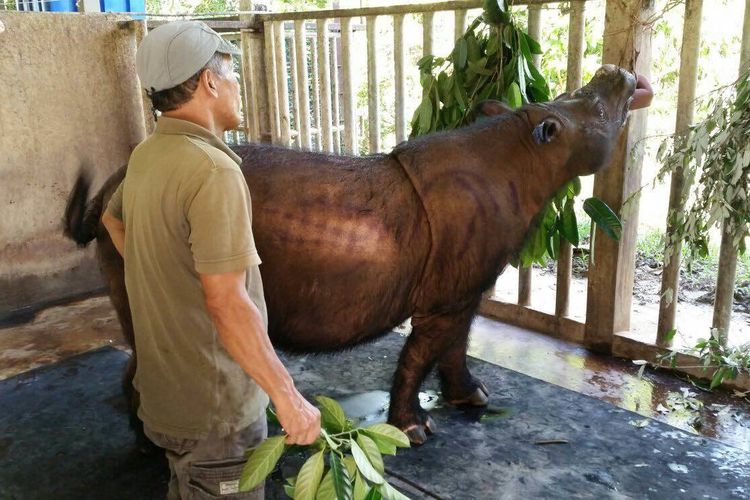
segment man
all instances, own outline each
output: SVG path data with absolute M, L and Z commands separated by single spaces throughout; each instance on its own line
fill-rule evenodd
M 240 91 L 230 56 L 239 52 L 202 22 L 175 22 L 156 28 L 143 40 L 136 57 L 137 74 L 160 115 L 154 133 L 135 149 L 129 161 L 126 177 L 113 196 L 102 220 L 125 263 L 125 280 L 133 318 L 139 365 L 133 382 L 140 395 L 139 416 L 149 439 L 166 450 L 171 472 L 168 498 L 212 498 L 229 493 L 234 498 L 263 498 L 263 487 L 243 495 L 237 495 L 245 449 L 255 445 L 266 436 L 265 408 L 270 395 L 289 444 L 311 444 L 320 434 L 320 412 L 300 395 L 288 373 L 276 355 L 267 336 L 267 317 L 257 253 L 251 229 L 251 203 L 249 191 L 238 165 L 242 162 L 219 138 L 224 131 L 236 128 L 240 122 Z

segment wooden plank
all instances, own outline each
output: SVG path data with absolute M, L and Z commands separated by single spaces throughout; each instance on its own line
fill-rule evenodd
M 278 113 L 280 136 L 280 144 L 284 146 L 289 146 L 291 142 L 290 113 L 289 108 L 289 94 L 287 73 L 286 42 L 285 30 L 283 21 L 278 21 L 274 23 L 274 42 L 275 56 L 276 82 L 278 97 Z
M 276 144 L 281 144 L 280 113 L 280 102 L 276 77 L 278 73 L 276 66 L 275 27 L 274 22 L 268 22 L 264 24 L 264 52 L 266 84 L 268 99 L 268 115 L 269 130 L 271 137 L 271 143 Z
M 371 16 L 366 18 L 367 32 L 368 94 L 368 106 L 369 154 L 380 152 L 381 147 L 380 142 L 380 135 L 381 131 L 380 127 L 379 98 L 379 85 L 377 55 L 377 45 L 376 41 L 377 35 L 377 17 Z
M 570 5 L 566 90 L 570 92 L 582 87 L 582 64 L 584 52 L 584 31 L 585 27 L 584 0 L 573 0 Z M 556 286 L 556 303 L 555 310 L 557 316 L 568 316 L 570 312 L 570 291 L 572 275 L 572 258 L 573 254 L 571 244 L 566 241 L 562 240 L 560 246 L 560 250 L 557 263 Z
M 466 24 L 467 10 L 456 10 L 454 13 L 454 40 L 456 40 L 462 36 L 463 36 L 466 30 Z
M 397 144 L 407 139 L 407 122 L 405 101 L 406 97 L 405 80 L 405 65 L 404 36 L 404 14 L 393 15 L 394 45 L 394 67 L 395 109 L 395 132 Z
M 636 360 L 645 360 L 655 365 L 661 364 L 657 361 L 657 356 L 670 353 L 668 350 L 651 344 L 647 344 L 630 337 L 628 332 L 619 332 L 614 338 L 612 352 L 613 356 Z M 695 356 L 679 353 L 676 358 L 677 362 L 675 372 L 686 374 L 699 379 L 710 380 L 712 376 L 712 370 L 703 370 L 701 359 Z M 741 373 L 736 379 L 723 382 L 723 387 L 736 389 L 740 391 L 750 390 L 750 376 L 746 373 Z M 665 369 L 670 369 L 669 363 L 665 362 L 660 365 Z
M 678 240 L 673 244 L 669 244 L 670 236 L 676 234 L 677 227 L 682 223 L 686 197 L 683 167 L 679 166 L 672 172 L 666 234 L 668 242 L 665 247 L 664 266 L 662 276 L 659 313 L 656 344 L 665 348 L 672 344 L 667 339 L 668 333 L 675 327 L 682 245 L 682 241 Z M 703 0 L 686 0 L 683 32 L 675 130 L 679 141 L 683 141 L 689 133 L 689 127 L 693 121 L 697 77 L 698 73 L 697 66 L 699 51 L 702 9 Z
M 434 12 L 425 12 L 423 15 L 423 56 L 429 55 L 433 55 L 433 34 L 434 16 Z
M 310 103 L 306 41 L 307 37 L 305 24 L 305 20 L 298 20 L 294 22 L 295 30 L 295 49 L 296 59 L 295 63 L 297 87 L 297 97 L 296 102 L 298 107 L 296 118 L 299 134 L 299 145 L 302 149 L 311 150 L 310 125 Z
M 482 299 L 478 313 L 502 322 L 533 330 L 566 340 L 579 343 L 583 342 L 585 325 L 572 319 L 548 314 L 529 308 L 490 299 Z
M 329 9 L 316 11 L 254 14 L 259 19 L 268 20 L 324 19 L 352 17 L 362 17 L 388 15 L 395 15 L 416 13 L 477 9 L 483 7 L 483 1 L 477 0 L 469 0 L 467 1 L 453 1 L 419 4 L 405 4 L 389 6 L 346 9 Z M 534 5 L 542 5 L 554 3 L 559 3 L 560 0 L 516 0 L 511 3 L 515 6 Z
M 312 78 L 310 87 L 312 91 L 311 97 L 312 101 L 311 122 L 311 127 L 310 131 L 311 137 L 315 136 L 316 138 L 312 149 L 318 151 L 322 150 L 322 144 L 320 136 L 320 85 L 318 80 L 319 70 L 317 43 L 317 36 L 312 37 L 308 36 L 310 43 L 310 56 L 311 63 L 310 74 Z
M 318 73 L 318 80 L 320 88 L 320 114 L 318 124 L 321 149 L 326 152 L 330 153 L 334 152 L 333 143 L 332 126 L 331 91 L 331 78 L 330 49 L 328 31 L 328 23 L 324 18 L 316 21 L 317 27 Z
M 243 30 L 257 31 L 260 32 L 265 23 L 275 19 L 269 19 L 267 15 L 255 15 L 247 15 L 248 20 L 240 20 L 239 17 L 218 20 L 206 19 L 197 19 L 202 21 L 215 31 L 220 33 L 229 32 L 239 32 Z M 148 25 L 149 29 L 153 29 L 159 26 L 172 22 L 172 19 L 161 19 L 157 20 L 149 20 Z
M 615 331 L 629 331 L 633 286 L 639 203 L 638 197 L 633 197 L 626 206 L 623 202 L 640 189 L 643 154 L 633 154 L 634 147 L 640 143 L 646 129 L 647 110 L 640 110 L 632 113 L 614 150 L 610 166 L 596 174 L 594 185 L 594 196 L 604 201 L 621 217 L 623 228 L 619 242 L 615 242 L 598 229 L 594 243 L 595 261 L 590 264 L 587 299 L 586 345 L 593 350 L 601 352 L 610 352 Z M 653 13 L 653 3 L 640 0 L 608 1 L 606 5 L 603 56 L 603 63 L 617 65 L 648 76 L 651 57 L 650 29 L 648 21 Z
M 358 137 L 355 119 L 355 105 L 353 79 L 352 56 L 351 28 L 352 18 L 347 17 L 342 19 L 341 24 L 341 31 L 343 83 L 343 110 L 344 132 L 344 147 L 347 154 L 358 155 Z

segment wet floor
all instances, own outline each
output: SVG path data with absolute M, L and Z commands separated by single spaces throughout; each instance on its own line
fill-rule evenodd
M 706 392 L 663 371 L 647 371 L 638 378 L 639 367 L 630 362 L 590 353 L 580 346 L 478 316 L 474 323 L 469 354 L 480 359 L 583 394 L 597 398 L 689 431 L 750 451 L 750 393 L 743 398 L 725 391 Z M 41 311 L 32 322 L 0 329 L 0 380 L 55 361 L 105 345 L 125 348 L 114 312 L 106 297 L 96 297 Z M 383 394 L 380 398 L 370 395 L 366 400 L 345 402 L 350 415 L 373 419 L 383 419 L 388 397 Z M 423 404 L 438 404 L 437 395 L 425 393 Z M 648 425 L 645 420 L 632 425 Z

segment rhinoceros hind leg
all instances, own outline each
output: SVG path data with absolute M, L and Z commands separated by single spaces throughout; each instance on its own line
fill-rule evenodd
M 488 402 L 489 391 L 483 382 L 472 375 L 468 368 L 466 363 L 468 336 L 468 327 L 464 336 L 456 338 L 454 343 L 446 349 L 438 361 L 438 367 L 441 383 L 442 395 L 444 400 L 453 405 L 487 406 Z

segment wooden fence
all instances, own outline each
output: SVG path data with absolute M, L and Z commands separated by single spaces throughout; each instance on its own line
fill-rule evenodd
M 243 85 L 246 107 L 245 136 L 250 140 L 351 154 L 358 154 L 359 134 L 355 118 L 355 92 L 352 83 L 352 59 L 363 55 L 352 53 L 354 30 L 365 30 L 367 37 L 368 151 L 380 152 L 378 77 L 384 71 L 393 71 L 395 94 L 395 133 L 397 143 L 407 138 L 405 77 L 404 20 L 406 15 L 421 15 L 424 55 L 433 53 L 433 13 L 444 11 L 454 12 L 454 37 L 464 34 L 468 10 L 482 7 L 482 0 L 469 0 L 428 4 L 286 13 L 253 13 L 241 15 L 239 20 L 214 21 L 215 29 L 239 31 L 243 55 Z M 653 360 L 668 347 L 667 333 L 674 328 L 679 272 L 679 247 L 673 249 L 674 255 L 664 267 L 657 345 L 639 341 L 622 334 L 629 332 L 639 206 L 637 196 L 625 203 L 641 185 L 642 156 L 630 153 L 646 133 L 646 111 L 633 112 L 619 143 L 610 167 L 595 175 L 594 194 L 620 214 L 624 228 L 619 243 L 598 232 L 594 245 L 595 261 L 589 263 L 586 315 L 584 322 L 570 316 L 571 246 L 563 243 L 557 269 L 556 302 L 554 315 L 531 308 L 531 269 L 519 271 L 518 299 L 513 304 L 486 297 L 479 311 L 503 321 L 581 343 L 592 349 L 635 359 Z M 651 59 L 650 22 L 653 18 L 653 0 L 607 0 L 606 5 L 602 63 L 616 64 L 649 77 Z M 702 4 L 704 0 L 686 0 L 681 58 L 678 105 L 675 131 L 685 135 L 693 118 Z M 713 325 L 725 339 L 729 329 L 737 256 L 730 237 L 723 237 Z M 586 0 L 569 1 L 569 30 L 567 72 L 567 90 L 581 87 Z M 393 60 L 384 65 L 376 59 L 377 43 L 375 28 L 382 18 L 390 18 L 393 25 Z M 517 0 L 513 8 L 528 8 L 528 33 L 539 39 L 541 7 L 550 0 Z M 670 212 L 684 209 L 682 172 L 677 171 L 672 178 Z M 750 64 L 750 0 L 746 1 L 741 64 L 745 68 Z M 698 365 L 697 359 L 687 356 L 678 359 L 681 365 Z M 737 385 L 750 387 L 747 376 L 737 381 Z M 700 370 L 688 368 L 684 371 L 705 377 Z

